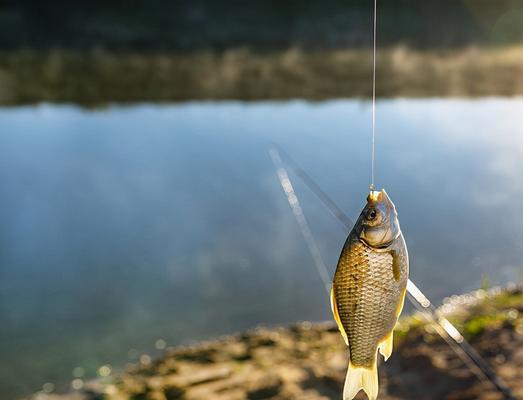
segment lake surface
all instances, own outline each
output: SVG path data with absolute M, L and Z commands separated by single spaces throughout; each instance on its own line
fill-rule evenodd
M 53 382 L 58 390 L 67 388 L 74 375 L 90 379 L 101 365 L 110 364 L 115 371 L 145 354 L 159 356 L 164 341 L 171 346 L 226 334 L 261 325 L 285 324 L 296 320 L 330 320 L 329 301 L 279 183 L 267 151 L 272 141 L 286 149 L 353 219 L 364 205 L 370 178 L 370 105 L 367 101 L 345 100 L 329 102 L 193 103 L 170 105 L 145 105 L 88 110 L 70 106 L 43 105 L 0 109 L 0 392 L 3 398 L 17 397 L 40 389 L 45 382 Z M 384 186 L 396 204 L 410 253 L 412 278 L 436 303 L 450 295 L 474 289 L 486 280 L 495 285 L 523 279 L 523 98 L 466 100 L 380 100 L 377 110 L 377 187 Z M 332 274 L 347 233 L 308 189 L 295 179 L 294 185 L 326 264 Z

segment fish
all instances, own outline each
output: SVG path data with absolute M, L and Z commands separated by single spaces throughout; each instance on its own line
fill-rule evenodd
M 386 360 L 391 356 L 393 348 L 393 331 L 404 304 L 409 271 L 409 261 L 407 247 L 401 231 L 396 208 L 384 189 L 380 191 L 371 190 L 367 198 L 367 203 L 346 240 L 341 253 L 333 280 L 331 292 L 331 303 L 333 315 L 342 336 L 349 349 L 349 362 L 343 392 L 343 400 L 352 400 L 362 388 L 370 400 L 376 400 L 379 391 L 377 366 L 378 350 Z

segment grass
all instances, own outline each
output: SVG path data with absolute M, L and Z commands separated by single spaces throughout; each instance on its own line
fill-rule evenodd
M 511 291 L 506 290 L 498 294 L 490 294 L 470 307 L 460 307 L 449 315 L 447 317 L 463 335 L 467 340 L 472 341 L 476 339 L 487 330 L 495 330 L 505 326 L 509 326 L 515 328 L 523 325 L 523 293 L 521 290 Z M 418 314 L 401 318 L 395 330 L 395 338 L 400 342 L 411 333 L 416 332 L 426 327 L 426 321 Z

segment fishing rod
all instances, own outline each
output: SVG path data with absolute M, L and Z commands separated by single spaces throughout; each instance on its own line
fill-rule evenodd
M 330 275 L 326 266 L 321 256 L 321 253 L 312 234 L 312 232 L 306 219 L 287 172 L 283 164 L 282 160 L 278 151 L 274 149 L 270 149 L 269 154 L 276 169 L 277 175 L 297 222 L 313 260 L 318 273 L 324 285 L 327 295 L 330 295 L 331 285 Z
M 308 248 L 312 256 L 317 270 L 328 293 L 330 292 L 330 284 L 328 270 L 322 258 L 318 247 L 313 237 L 312 232 L 304 215 L 281 156 L 285 157 L 285 163 L 291 167 L 293 173 L 298 176 L 308 188 L 327 208 L 336 219 L 350 232 L 354 224 L 353 220 L 344 213 L 329 196 L 294 160 L 288 153 L 273 143 L 273 147 L 269 151 L 270 156 L 277 171 L 277 175 L 306 242 Z M 425 319 L 434 326 L 435 330 L 445 341 L 477 378 L 481 381 L 489 380 L 499 392 L 508 400 L 517 400 L 511 390 L 489 365 L 466 340 L 456 327 L 438 310 L 415 284 L 409 278 L 407 286 L 408 298 Z

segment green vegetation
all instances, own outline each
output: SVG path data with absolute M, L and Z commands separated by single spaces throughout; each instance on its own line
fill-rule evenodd
M 504 324 L 515 327 L 523 326 L 523 292 L 517 292 L 513 293 L 505 292 L 496 296 L 490 297 L 480 304 L 472 308 L 471 312 L 472 316 L 467 318 L 463 323 L 464 335 L 470 339 L 473 339 L 488 329 L 496 329 L 500 327 Z
M 486 304 L 495 307 L 500 308 L 504 310 L 516 309 L 523 312 L 523 292 L 517 292 L 515 293 L 503 293 L 490 299 L 486 301 Z
M 235 1 L 213 0 L 134 0 L 129 2 L 113 1 L 64 1 L 45 2 L 34 0 L 25 0 L 16 2 L 4 2 L 0 7 L 0 48 L 11 50 L 23 48 L 46 50 L 52 49 L 89 50 L 95 48 L 136 52 L 213 50 L 220 51 L 244 46 L 257 51 L 281 50 L 296 46 L 309 49 L 324 49 L 369 47 L 371 43 L 372 2 L 357 0 L 311 0 L 307 1 L 289 0 L 284 1 L 268 0 Z M 507 45 L 520 43 L 523 38 L 523 11 L 520 0 L 444 0 L 432 1 L 400 0 L 392 2 L 381 2 L 379 6 L 379 41 L 382 46 L 394 46 L 400 44 L 418 48 L 443 48 L 495 44 Z
M 43 2 L 27 0 L 0 5 L 0 104 L 11 105 L 39 102 L 72 102 L 92 106 L 111 102 L 178 101 L 213 99 L 261 100 L 298 98 L 369 97 L 372 3 L 359 0 L 266 1 L 232 2 L 215 0 L 135 1 L 127 3 L 113 1 Z M 522 72 L 523 8 L 518 0 L 452 0 L 430 1 L 403 0 L 380 3 L 379 16 L 378 95 L 383 97 L 406 96 L 506 96 L 523 94 Z
M 504 326 L 510 327 L 512 329 L 518 329 L 523 328 L 523 293 L 520 289 L 514 292 L 506 291 L 499 294 L 491 295 L 471 306 L 460 310 L 450 317 L 467 340 L 473 341 L 486 331 L 499 329 Z
M 23 51 L 0 53 L 0 104 L 11 105 L 39 102 L 57 102 L 78 103 L 91 106 L 114 102 L 119 103 L 153 101 L 161 102 L 216 99 L 263 100 L 301 98 L 317 100 L 344 97 L 368 98 L 371 93 L 371 51 L 365 49 L 308 51 L 290 50 L 258 54 L 248 50 L 231 50 L 221 53 L 203 51 L 182 55 L 174 53 L 158 53 L 146 55 L 138 53 L 117 53 L 98 50 L 86 52 L 66 51 L 53 51 L 49 52 Z M 523 94 L 523 61 L 523 45 L 513 47 L 428 51 L 398 47 L 380 51 L 377 64 L 378 82 L 377 93 L 378 97 L 485 96 L 510 96 Z
M 474 341 L 486 331 L 491 330 L 497 330 L 505 326 L 514 329 L 519 329 L 523 331 L 523 290 L 508 291 L 506 290 L 500 293 L 486 295 L 483 299 L 472 302 L 472 305 L 466 306 L 458 306 L 456 310 L 446 316 L 454 324 L 467 340 Z M 400 344 L 407 336 L 411 336 L 421 332 L 436 336 L 435 331 L 429 327 L 424 317 L 418 313 L 401 318 L 395 330 L 395 341 Z M 483 289 L 483 293 L 490 293 Z M 430 341 L 430 337 L 425 338 Z
M 478 336 L 482 333 L 487 329 L 495 329 L 500 327 L 506 319 L 505 315 L 501 313 L 497 313 L 492 315 L 480 315 L 472 317 L 466 321 L 463 325 L 462 332 L 465 337 L 469 340 L 473 339 Z

